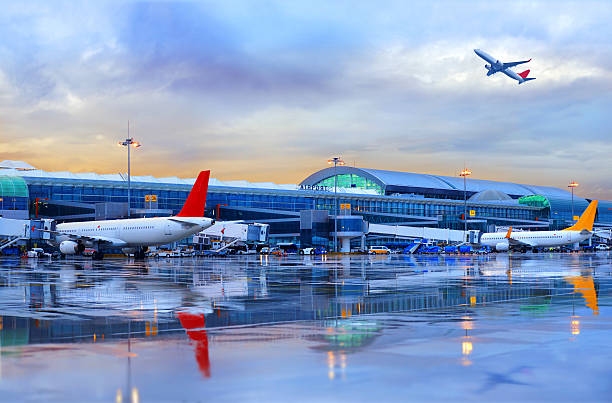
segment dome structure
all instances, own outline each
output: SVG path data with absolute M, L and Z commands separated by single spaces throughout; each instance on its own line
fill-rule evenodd
M 471 196 L 468 200 L 473 202 L 492 201 L 501 201 L 514 200 L 509 195 L 499 190 L 491 189 L 486 189 L 488 190 L 481 191 Z

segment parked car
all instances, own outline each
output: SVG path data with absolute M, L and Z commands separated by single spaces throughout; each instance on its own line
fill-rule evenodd
M 182 257 L 192 257 L 196 255 L 196 251 L 192 249 L 184 249 L 186 250 L 181 250 L 179 254 Z
M 599 251 L 605 251 L 610 249 L 607 245 L 601 244 L 597 244 L 596 246 L 595 244 L 595 249 Z
M 371 254 L 390 254 L 391 252 L 389 248 L 385 246 L 372 246 L 371 248 L 370 246 L 368 253 Z
M 321 247 L 309 247 L 301 249 L 299 253 L 303 255 L 323 255 L 327 254 L 327 250 Z
M 264 247 L 260 250 L 260 254 L 269 255 L 282 255 L 285 253 L 280 248 L 276 247 Z
M 49 257 L 53 256 L 51 254 L 46 252 L 41 248 L 32 248 L 31 250 L 27 252 L 27 257 L 30 258 L 36 258 Z

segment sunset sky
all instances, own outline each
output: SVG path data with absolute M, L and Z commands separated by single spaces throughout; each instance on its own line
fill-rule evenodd
M 379 1 L 288 1 L 148 2 L 2 2 L 0 33 L 0 159 L 22 160 L 47 171 L 115 173 L 126 171 L 125 151 L 115 144 L 125 137 L 129 119 L 134 137 L 144 145 L 134 153 L 133 174 L 141 175 L 194 177 L 200 169 L 211 169 L 217 179 L 297 183 L 314 171 L 327 167 L 326 160 L 335 154 L 360 167 L 452 175 L 465 166 L 472 168 L 473 178 L 565 187 L 573 179 L 581 184 L 576 194 L 612 200 L 612 2 L 574 1 L 513 2 L 469 1 Z M 501 74 L 486 78 L 485 63 L 473 53 L 477 47 L 506 62 L 533 58 L 530 76 L 538 79 L 521 85 Z

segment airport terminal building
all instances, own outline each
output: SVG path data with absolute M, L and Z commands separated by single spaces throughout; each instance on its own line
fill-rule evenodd
M 499 227 L 534 229 L 560 229 L 572 225 L 572 216 L 581 214 L 591 200 L 572 195 L 567 189 L 474 179 L 466 180 L 467 216 L 465 212 L 463 178 L 342 166 L 324 169 L 309 175 L 298 185 L 210 180 L 205 215 L 220 220 L 240 220 L 270 224 L 270 243 L 291 242 L 304 246 L 318 245 L 329 247 L 335 232 L 334 216 L 338 211 L 337 236 L 357 239 L 366 237 L 369 244 L 391 240 L 368 234 L 368 224 L 382 224 L 403 226 L 463 229 L 467 221 L 468 229 L 490 232 Z M 92 173 L 46 172 L 20 161 L 3 161 L 0 165 L 0 215 L 7 218 L 55 218 L 58 222 L 123 218 L 127 216 L 128 191 L 127 178 L 118 174 L 105 175 Z M 132 217 L 166 216 L 178 213 L 196 179 L 158 178 L 150 176 L 132 176 L 130 205 Z M 612 229 L 612 202 L 599 200 L 596 226 Z

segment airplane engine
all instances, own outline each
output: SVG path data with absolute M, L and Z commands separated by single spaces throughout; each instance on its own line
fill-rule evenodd
M 489 64 L 485 64 L 485 68 L 490 71 L 491 69 L 491 65 Z
M 85 248 L 84 245 L 73 241 L 64 241 L 60 243 L 59 248 L 61 253 L 67 255 L 77 254 L 83 252 Z
M 495 247 L 496 250 L 501 252 L 510 250 L 509 249 L 509 245 L 508 243 L 500 242 L 501 243 L 497 243 Z

